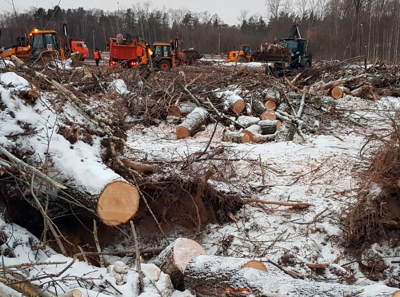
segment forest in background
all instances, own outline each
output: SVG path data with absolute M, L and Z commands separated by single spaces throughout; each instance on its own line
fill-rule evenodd
M 119 33 L 139 36 L 149 43 L 158 42 L 166 42 L 177 37 L 183 41 L 183 48 L 194 48 L 203 53 L 225 53 L 239 47 L 243 43 L 250 43 L 254 51 L 263 43 L 287 37 L 292 24 L 298 24 L 303 38 L 308 38 L 308 51 L 314 54 L 314 59 L 345 59 L 362 55 L 366 55 L 369 61 L 380 59 L 395 63 L 399 63 L 400 27 L 400 20 L 399 16 L 400 0 L 266 0 L 265 5 L 259 9 L 263 14 L 250 15 L 247 10 L 242 10 L 239 16 L 237 25 L 227 25 L 218 15 L 207 12 L 194 12 L 184 9 L 163 9 L 153 8 L 150 2 L 137 4 L 127 9 L 120 9 L 112 12 L 99 9 L 67 9 L 57 6 L 51 9 L 33 8 L 20 13 L 13 9 L 0 15 L 1 45 L 6 46 L 16 43 L 17 37 L 28 33 L 35 27 L 42 29 L 54 29 L 61 33 L 63 23 L 67 23 L 70 36 L 76 40 L 85 40 L 92 53 L 94 44 L 101 50 L 105 50 L 108 39 L 115 36 Z

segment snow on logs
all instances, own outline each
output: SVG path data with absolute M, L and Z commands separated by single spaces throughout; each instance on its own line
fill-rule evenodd
M 194 258 L 198 256 L 206 254 L 205 250 L 196 242 L 190 239 L 182 238 L 178 238 L 163 250 L 163 252 L 153 260 L 153 264 L 157 265 L 162 271 L 170 276 L 171 280 L 175 285 L 183 280 L 183 274 L 189 262 Z
M 236 92 L 232 91 L 226 91 L 224 92 L 218 92 L 217 91 L 216 96 L 222 100 L 225 108 L 230 110 L 233 112 L 238 115 L 244 110 L 246 106 L 245 102 L 242 97 L 239 96 Z
M 278 104 L 280 100 L 280 95 L 279 91 L 272 89 L 266 89 L 263 91 L 264 99 L 264 104 L 267 110 L 275 110 L 277 106 L 277 102 Z
M 188 264 L 184 272 L 184 280 L 185 288 L 199 296 L 230 296 L 229 293 L 233 295 L 241 293 L 249 293 L 252 291 L 245 286 L 241 285 L 242 281 L 238 281 L 237 275 L 241 275 L 241 271 L 246 271 L 250 270 L 259 271 L 264 274 L 268 271 L 263 263 L 255 260 L 228 257 L 210 256 L 203 255 L 192 259 Z
M 201 126 L 205 124 L 209 116 L 209 113 L 204 109 L 200 107 L 196 107 L 191 113 L 187 115 L 186 119 L 177 127 L 176 131 L 177 137 L 178 139 L 182 139 L 187 138 L 194 135 L 201 127 Z
M 241 131 L 231 131 L 225 130 L 222 137 L 222 141 L 228 142 L 239 143 L 247 143 L 251 142 L 251 136 L 249 133 L 245 133 Z
M 195 103 L 189 101 L 185 101 L 176 105 L 171 106 L 168 111 L 168 114 L 173 116 L 180 117 L 185 116 L 193 111 L 197 106 Z

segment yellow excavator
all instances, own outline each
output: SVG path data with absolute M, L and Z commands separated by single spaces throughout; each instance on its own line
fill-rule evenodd
M 63 48 L 59 46 L 57 35 L 57 32 L 53 30 L 41 30 L 34 28 L 29 34 L 29 36 L 19 37 L 17 39 L 17 44 L 7 47 L 0 49 L 0 58 L 6 58 L 15 55 L 20 59 L 24 61 L 30 61 L 34 62 L 45 58 L 46 57 L 57 58 L 63 60 L 65 59 L 65 54 Z
M 241 49 L 240 51 L 233 51 L 229 52 L 228 58 L 224 60 L 225 63 L 232 62 L 236 62 L 245 63 L 253 61 L 252 54 L 252 52 L 250 44 L 242 44 Z

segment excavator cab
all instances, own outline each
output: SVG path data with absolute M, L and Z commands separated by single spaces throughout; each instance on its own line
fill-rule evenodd
M 179 50 L 181 41 L 177 38 L 169 43 L 153 43 L 153 54 L 152 56 L 154 65 L 158 68 L 163 71 L 169 70 L 172 67 L 178 66 L 181 62 L 182 58 L 182 54 Z
M 34 58 L 38 58 L 44 55 L 49 54 L 54 54 L 58 55 L 60 52 L 60 48 L 57 39 L 57 35 L 56 31 L 46 30 L 47 31 L 42 31 L 35 29 L 30 33 L 31 57 Z

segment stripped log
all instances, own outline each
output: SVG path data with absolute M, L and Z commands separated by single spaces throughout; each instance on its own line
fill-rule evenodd
M 180 283 L 183 279 L 183 274 L 189 262 L 194 258 L 201 255 L 206 255 L 205 250 L 196 242 L 190 239 L 182 238 L 178 238 L 167 247 L 163 251 L 153 262 L 162 271 L 170 276 L 172 282 L 175 286 Z
M 263 263 L 255 260 L 237 258 L 212 256 L 198 256 L 189 262 L 184 272 L 184 279 L 185 289 L 187 289 L 198 296 L 231 296 L 227 293 L 239 293 L 241 288 L 236 287 L 234 283 L 231 280 L 242 271 L 246 273 L 252 270 L 266 273 L 267 269 Z M 244 290 L 243 293 L 248 291 Z
M 217 296 L 293 296 L 310 297 L 319 296 L 332 297 L 355 296 L 363 292 L 363 297 L 397 297 L 396 288 L 390 288 L 384 285 L 359 286 L 309 281 L 282 276 L 277 276 L 256 268 L 255 269 L 247 268 L 234 270 L 228 268 L 233 261 L 232 258 L 221 258 L 221 262 L 215 262 L 207 261 L 208 256 L 199 256 L 190 262 L 185 271 L 185 288 L 198 296 L 206 297 Z M 240 261 L 244 259 L 236 259 Z
M 262 113 L 261 118 L 263 120 L 276 120 L 277 118 L 274 112 L 269 110 L 266 110 L 266 111 Z
M 225 131 L 222 138 L 222 141 L 228 142 L 241 143 L 249 143 L 251 140 L 251 136 L 247 133 L 242 132 L 238 132 L 234 131 L 235 132 L 229 131 Z
M 260 118 L 256 117 L 248 116 L 240 116 L 239 118 L 238 116 L 237 122 L 242 125 L 242 126 L 246 128 L 256 124 L 260 121 Z
M 168 115 L 179 117 L 185 116 L 192 112 L 197 106 L 195 103 L 189 101 L 185 101 L 177 105 L 171 106 L 168 111 Z
M 195 134 L 200 129 L 203 124 L 205 124 L 209 116 L 208 112 L 204 109 L 200 107 L 197 107 L 190 113 L 184 121 L 184 122 L 179 125 L 176 130 L 176 132 L 178 139 L 183 139 L 191 136 Z
M 278 120 L 263 120 L 258 123 L 258 124 L 261 128 L 261 134 L 265 135 L 268 134 L 274 134 L 276 131 L 280 129 L 282 123 Z
M 97 212 L 103 223 L 109 226 L 116 226 L 128 222 L 136 213 L 138 209 L 139 205 L 139 200 L 140 196 L 137 188 L 128 183 L 121 181 L 116 181 L 109 184 L 105 187 L 98 200 L 97 208 Z

